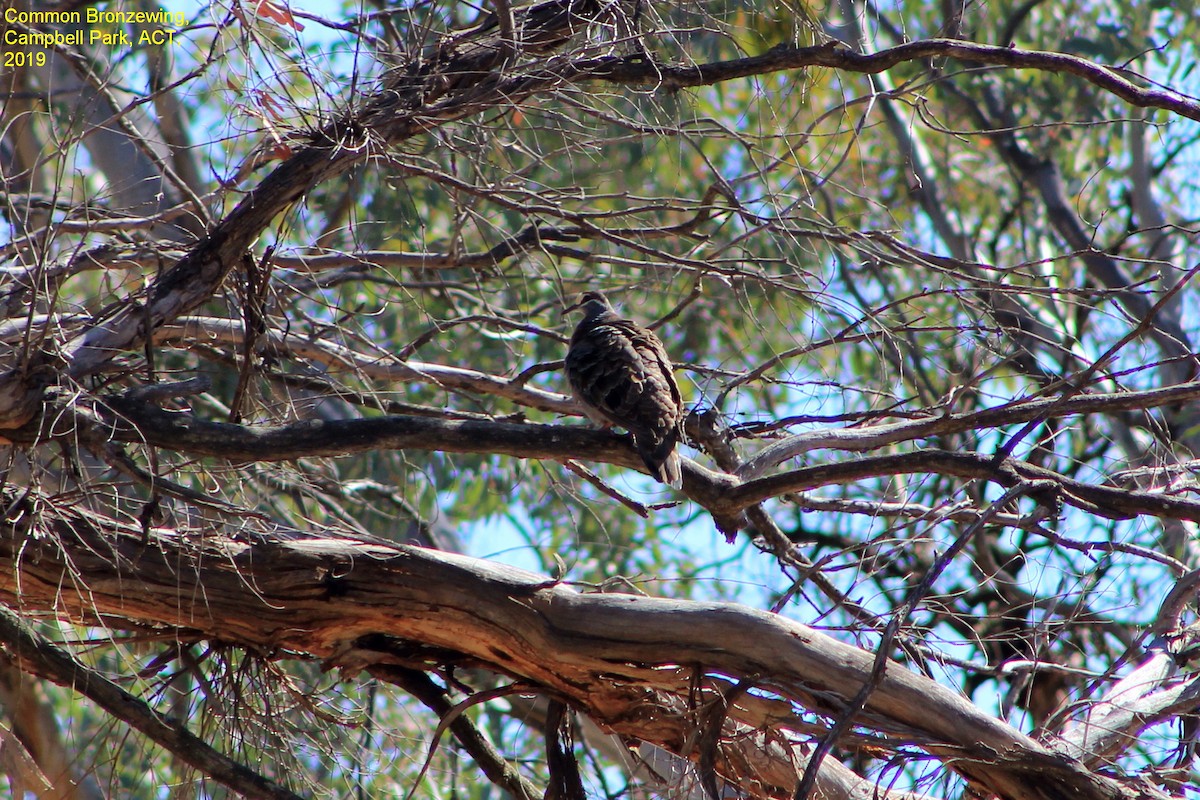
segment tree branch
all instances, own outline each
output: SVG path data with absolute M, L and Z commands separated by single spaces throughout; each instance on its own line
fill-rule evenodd
M 502 397 L 523 406 L 561 414 L 582 415 L 580 407 L 569 397 L 475 370 L 395 357 L 392 353 L 368 355 L 331 341 L 318 340 L 290 333 L 285 325 L 275 325 L 262 332 L 259 337 L 259 346 L 324 365 L 332 372 L 341 371 L 381 381 L 426 383 L 446 389 Z M 236 321 L 211 317 L 188 317 L 159 327 L 154 336 L 156 343 L 206 343 L 240 346 L 245 336 L 244 326 Z
M 697 687 L 695 670 L 736 680 L 752 677 L 759 689 L 823 715 L 838 713 L 871 675 L 873 655 L 777 615 L 734 604 L 684 601 L 617 594 L 585 594 L 536 574 L 467 557 L 364 539 L 355 540 L 277 530 L 267 536 L 240 529 L 234 538 L 210 529 L 199 536 L 158 528 L 147 546 L 140 529 L 60 502 L 6 517 L 0 532 L 0 601 L 24 609 L 51 611 L 73 620 L 165 626 L 184 638 L 215 639 L 266 652 L 303 654 L 352 669 L 397 662 L 393 651 L 428 662 L 476 664 L 530 682 L 582 709 L 609 731 L 650 741 L 693 759 L 699 758 L 690 707 L 721 695 Z M 889 662 L 857 721 L 901 742 L 911 742 L 940 758 L 979 789 L 1015 800 L 1110 800 L 1133 795 L 1113 779 L 1090 773 L 972 706 L 958 693 Z M 742 733 L 722 738 L 714 766 L 726 779 L 759 796 L 788 797 L 797 775 L 790 754 L 770 751 L 780 723 L 768 724 L 735 699 L 727 712 Z
M 738 476 L 745 479 L 758 477 L 777 464 L 814 450 L 831 448 L 860 452 L 884 447 L 898 442 L 957 434 L 980 429 L 1026 423 L 1032 420 L 1053 419 L 1093 413 L 1113 414 L 1182 404 L 1200 398 L 1200 381 L 1191 381 L 1159 389 L 1017 400 L 1003 405 L 965 413 L 948 413 L 912 420 L 862 427 L 832 428 L 806 432 L 780 441 L 763 449 L 738 469 Z
M 538 794 L 533 784 L 522 776 L 519 771 L 496 750 L 468 716 L 459 714 L 447 725 L 460 744 L 472 757 L 489 780 L 499 788 L 518 800 L 534 800 Z M 394 684 L 409 693 L 444 720 L 453 712 L 455 706 L 450 701 L 445 690 L 435 684 L 424 671 L 381 664 L 370 667 L 371 674 L 380 680 Z
M 273 170 L 192 249 L 152 284 L 145 308 L 130 302 L 98 322 L 68 348 L 69 372 L 76 379 L 91 375 L 122 351 L 130 349 L 152 331 L 203 303 L 245 256 L 255 238 L 315 186 L 345 172 L 378 151 L 449 122 L 502 105 L 507 106 L 570 80 L 578 71 L 567 61 L 517 77 L 488 79 L 491 70 L 500 65 L 502 53 L 484 29 L 444 36 L 431 60 L 417 62 L 411 70 L 395 70 L 360 111 L 334 121 L 312 135 L 309 142 Z M 524 51 L 541 53 L 565 43 L 576 30 L 584 28 L 597 9 L 594 0 L 549 0 L 529 10 L 523 17 L 523 38 L 516 44 Z
M 787 70 L 818 66 L 869 74 L 879 73 L 906 62 L 938 58 L 950 58 L 980 64 L 1076 75 L 1137 107 L 1160 108 L 1200 122 L 1200 101 L 1174 91 L 1144 88 L 1113 69 L 1077 56 L 1054 52 L 1024 50 L 951 39 L 928 39 L 906 43 L 870 54 L 855 52 L 838 41 L 806 48 L 785 43 L 777 45 L 761 55 L 697 65 L 671 65 L 649 62 L 641 55 L 610 59 L 588 70 L 592 77 L 625 84 L 657 85 L 669 90 L 704 85 Z
M 1058 494 L 1053 498 L 1043 491 L 1035 494 L 1042 503 L 1052 508 L 1060 501 L 1087 512 L 1110 519 L 1128 519 L 1139 515 L 1200 521 L 1200 503 L 1164 493 L 1105 486 L 1078 481 L 1056 472 L 1010 458 L 997 465 L 993 457 L 976 453 L 928 449 L 899 454 L 861 458 L 851 461 L 798 469 L 746 482 L 729 491 L 714 507 L 721 510 L 741 508 L 773 497 L 826 485 L 845 484 L 859 480 L 890 475 L 924 473 L 993 481 L 1007 488 L 1024 481 L 1052 484 Z
M 643 467 L 627 436 L 590 428 L 540 424 L 441 419 L 401 415 L 345 420 L 309 420 L 274 426 L 258 426 L 206 421 L 187 413 L 164 410 L 148 403 L 120 396 L 107 399 L 102 422 L 77 413 L 54 414 L 52 419 L 57 428 L 47 431 L 31 425 L 11 436 L 16 442 L 31 443 L 49 435 L 67 434 L 163 447 L 183 454 L 216 457 L 238 462 L 283 461 L 306 457 L 337 456 L 382 449 L 396 449 L 504 455 L 521 458 L 598 461 L 643 471 Z M 928 449 L 797 469 L 744 482 L 684 458 L 684 493 L 722 521 L 764 500 L 827 485 L 842 484 L 884 476 L 923 473 L 993 481 L 1007 488 L 1025 481 L 1053 484 L 1056 494 L 1038 493 L 1039 501 L 1053 509 L 1059 501 L 1109 519 L 1126 519 L 1140 515 L 1200 521 L 1200 502 L 1161 492 L 1091 484 L 1011 458 L 997 464 L 992 456 Z
M 151 331 L 198 306 L 214 292 L 229 271 L 245 257 L 248 247 L 277 215 L 287 210 L 314 186 L 345 172 L 385 145 L 397 143 L 449 121 L 477 113 L 500 104 L 509 105 L 568 82 L 591 78 L 620 83 L 656 84 L 669 88 L 703 85 L 787 69 L 822 66 L 867 73 L 883 71 L 905 61 L 947 56 L 981 63 L 1076 74 L 1135 105 L 1164 108 L 1200 121 L 1200 103 L 1177 93 L 1141 88 L 1115 71 L 1074 56 L 939 39 L 908 43 L 873 54 L 858 54 L 835 43 L 805 48 L 782 44 L 759 56 L 691 67 L 651 63 L 643 55 L 550 63 L 525 75 L 483 81 L 499 55 L 495 46 L 466 42 L 461 34 L 444 38 L 432 67 L 396 73 L 359 114 L 335 121 L 313 136 L 311 142 L 278 166 L 176 264 L 152 285 L 145 308 L 130 302 L 99 321 L 66 349 L 70 375 L 77 379 L 91 375 L 119 353 L 133 347 Z M 562 44 L 595 13 L 594 4 L 562 2 L 543 2 L 529 12 L 520 45 L 533 53 Z M 29 397 L 30 389 L 25 383 L 23 372 L 0 376 L 0 424 L 15 427 L 23 422 L 24 412 L 4 407 Z M 479 83 L 469 91 L 455 91 L 464 74 Z M 448 75 L 457 76 L 452 84 L 436 83 Z
M 300 796 L 275 783 L 215 750 L 180 724 L 169 720 L 101 674 L 82 665 L 68 654 L 32 630 L 8 609 L 0 608 L 0 638 L 7 650 L 7 655 L 24 670 L 74 690 L 87 697 L 113 716 L 126 722 L 184 762 L 224 785 L 248 798 L 267 800 L 301 800 Z

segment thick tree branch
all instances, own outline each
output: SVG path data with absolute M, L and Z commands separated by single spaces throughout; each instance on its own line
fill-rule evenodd
M 1200 678 L 1194 674 L 1179 676 L 1179 665 L 1160 640 L 1149 650 L 1147 659 L 1129 674 L 1110 688 L 1104 696 L 1088 707 L 1082 717 L 1064 730 L 1059 751 L 1088 764 L 1098 765 L 1125 750 L 1138 739 L 1140 732 L 1156 722 L 1194 713 L 1200 706 Z
M 447 421 L 418 417 L 391 416 L 377 419 L 295 423 L 276 427 L 253 427 L 200 421 L 143 404 L 118 403 L 118 409 L 136 424 L 126 441 L 145 441 L 185 452 L 243 460 L 283 460 L 315 455 L 339 455 L 371 449 L 414 449 L 452 452 L 495 453 L 527 458 L 586 459 L 642 469 L 627 437 L 593 429 L 545 425 L 472 421 Z M 818 487 L 899 474 L 927 473 L 994 481 L 1008 488 L 1027 480 L 1055 486 L 1056 496 L 1041 498 L 1049 507 L 1061 502 L 1110 519 L 1125 519 L 1140 515 L 1200 521 L 1200 502 L 1161 492 L 1090 484 L 1011 458 L 997 465 L 992 457 L 974 453 L 922 450 L 799 469 L 741 483 L 725 473 L 713 472 L 685 458 L 685 493 L 721 519 L 765 500 Z
M 696 698 L 696 673 L 754 679 L 757 688 L 825 715 L 837 713 L 870 677 L 874 656 L 783 617 L 734 604 L 681 601 L 617 594 L 584 594 L 535 574 L 466 557 L 379 542 L 277 532 L 264 538 L 244 530 L 234 539 L 209 530 L 199 538 L 159 529 L 147 544 L 139 528 L 59 505 L 9 517 L 0 533 L 0 600 L 11 606 L 52 612 L 74 620 L 165 626 L 181 636 L 219 640 L 265 652 L 302 654 L 351 668 L 404 661 L 475 663 L 534 683 L 582 709 L 609 730 L 643 739 L 698 759 L 687 698 Z M 858 720 L 860 724 L 927 749 L 981 790 L 1015 800 L 1108 799 L 1133 796 L 1116 781 L 1085 770 L 975 708 L 959 694 L 889 662 Z M 726 779 L 761 795 L 788 797 L 791 759 L 773 761 L 761 737 L 722 738 L 716 767 Z M 762 723 L 735 699 L 726 716 L 752 729 Z
M 501 63 L 504 55 L 483 29 L 446 36 L 430 60 L 414 62 L 411 69 L 391 72 L 383 86 L 360 111 L 328 125 L 269 174 L 189 252 L 152 285 L 145 307 L 130 302 L 99 322 L 68 348 L 69 372 L 76 379 L 93 374 L 115 356 L 140 342 L 147 334 L 199 305 L 214 292 L 229 272 L 246 256 L 249 246 L 278 215 L 288 210 L 314 187 L 352 168 L 383 148 L 452 121 L 502 105 L 507 106 L 570 80 L 578 71 L 568 62 L 557 62 L 526 75 L 488 80 L 489 73 Z M 536 6 L 523 15 L 522 39 L 517 45 L 526 52 L 543 53 L 566 42 L 575 31 L 584 28 L 597 8 L 592 0 L 552 0 Z
M 433 418 L 401 415 L 349 420 L 309 420 L 274 426 L 259 426 L 207 421 L 188 413 L 169 411 L 127 396 L 110 398 L 99 413 L 103 420 L 75 411 L 54 414 L 50 430 L 29 426 L 13 439 L 25 443 L 62 435 L 76 436 L 102 449 L 109 441 L 146 444 L 193 456 L 209 456 L 237 462 L 282 461 L 392 449 L 504 455 L 521 458 L 597 461 L 642 470 L 641 463 L 627 436 L 583 427 Z M 735 515 L 762 501 L 819 487 L 904 474 L 936 474 L 971 480 L 988 480 L 1008 488 L 1029 481 L 1044 487 L 1033 495 L 1053 512 L 1060 502 L 1108 519 L 1126 519 L 1141 515 L 1200 521 L 1200 503 L 1176 494 L 1085 483 L 1044 468 L 1010 458 L 997 463 L 990 455 L 927 449 L 796 469 L 746 481 L 684 459 L 684 493 L 712 514 L 722 530 L 728 532 Z

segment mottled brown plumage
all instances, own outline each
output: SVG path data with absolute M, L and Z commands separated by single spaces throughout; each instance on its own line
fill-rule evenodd
M 675 448 L 679 440 L 683 406 L 670 359 L 662 343 L 654 333 L 619 315 L 600 292 L 586 292 L 567 311 L 581 309 L 585 316 L 572 335 L 565 361 L 567 377 L 574 395 L 593 421 L 605 427 L 616 425 L 626 429 L 632 435 L 636 449 L 651 474 L 661 482 L 678 489 L 682 486 L 681 463 Z

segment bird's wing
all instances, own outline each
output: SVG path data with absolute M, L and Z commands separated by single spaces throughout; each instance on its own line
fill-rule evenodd
M 677 425 L 681 407 L 681 398 L 668 357 L 660 341 L 650 332 L 627 320 L 603 321 L 576 332 L 568 352 L 566 364 L 568 377 L 578 398 L 611 422 L 625 428 L 636 435 L 660 433 L 654 438 L 662 438 L 662 432 Z

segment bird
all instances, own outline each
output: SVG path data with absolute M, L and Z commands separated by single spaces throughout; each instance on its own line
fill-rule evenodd
M 682 488 L 681 460 L 675 449 L 680 439 L 683 404 L 670 359 L 662 342 L 653 332 L 618 314 L 605 296 L 596 290 L 582 293 L 576 302 L 564 309 L 563 315 L 579 309 L 584 315 L 571 336 L 565 360 L 565 370 L 573 395 L 590 419 L 604 428 L 620 426 L 632 435 L 635 448 L 651 475 L 659 481 L 676 489 Z

